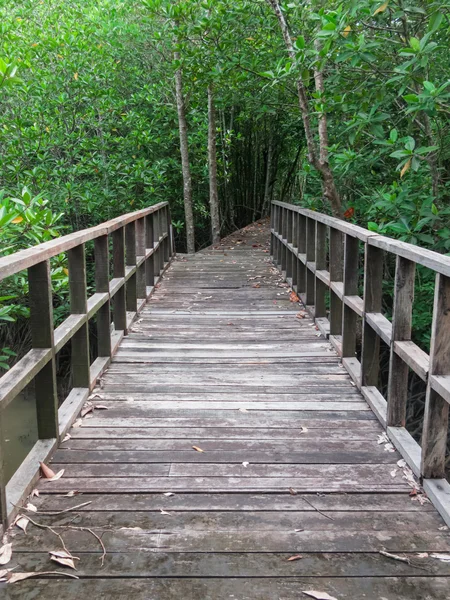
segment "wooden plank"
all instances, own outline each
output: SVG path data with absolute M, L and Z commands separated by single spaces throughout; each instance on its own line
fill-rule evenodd
M 421 469 L 423 477 L 439 479 L 445 477 L 445 461 L 446 453 L 449 407 L 448 402 L 434 390 L 428 381 L 426 398 L 422 440 L 422 464 Z M 450 278 L 437 274 L 436 276 L 430 356 L 430 375 L 449 375 L 450 368 Z
M 411 340 L 412 316 L 412 309 L 414 293 L 415 263 L 401 257 L 397 256 L 394 295 L 392 331 L 391 340 L 387 402 L 387 425 L 395 427 L 405 427 L 406 421 L 406 408 L 408 392 L 408 380 L 409 370 L 408 366 L 394 350 L 395 341 L 407 341 Z
M 70 302 L 71 314 L 83 315 L 87 316 L 87 294 L 85 248 L 83 244 L 69 250 L 68 255 Z M 76 388 L 90 388 L 90 361 L 89 338 L 89 332 L 87 318 L 84 323 L 74 334 L 71 338 L 71 351 L 72 385 Z
M 363 312 L 359 313 L 363 318 L 363 332 L 361 358 L 361 385 L 366 386 L 374 386 L 378 385 L 380 354 L 380 339 L 377 333 L 367 322 L 365 317 L 365 313 L 380 313 L 382 308 L 382 296 L 384 253 L 380 250 L 366 243 L 365 250 L 364 273 L 364 299 L 362 308 Z
M 394 351 L 422 380 L 426 381 L 428 376 L 429 368 L 429 356 L 412 341 L 394 341 Z
M 29 299 L 30 307 L 30 325 L 33 350 L 47 349 L 50 353 L 49 360 L 43 360 L 40 368 L 34 373 L 38 435 L 40 439 L 53 438 L 58 438 L 58 402 L 57 395 L 53 319 L 53 303 L 50 262 L 47 260 L 28 268 Z M 20 377 L 27 381 L 34 369 L 24 369 Z M 16 369 L 12 368 L 5 382 L 8 390 L 8 379 L 16 376 Z M 28 355 L 25 361 L 30 366 L 30 359 L 36 357 Z M 20 368 L 23 359 L 15 366 Z
M 380 313 L 366 313 L 365 316 L 366 323 L 380 336 L 387 345 L 391 345 L 392 335 L 392 324 L 385 316 Z

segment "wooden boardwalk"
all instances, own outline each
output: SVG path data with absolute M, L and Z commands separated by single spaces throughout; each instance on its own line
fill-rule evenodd
M 315 597 L 302 592 L 326 592 L 338 600 L 436 600 L 450 597 L 450 563 L 417 553 L 450 553 L 450 536 L 432 505 L 412 495 L 399 454 L 381 438 L 383 430 L 347 374 L 328 341 L 321 337 L 310 318 L 297 318 L 301 309 L 269 261 L 267 228 L 258 223 L 226 239 L 219 248 L 177 259 L 118 351 L 90 402 L 103 407 L 86 414 L 54 456 L 52 470 L 66 470 L 60 480 L 39 482 L 40 497 L 32 500 L 38 510 L 32 520 L 57 531 L 76 560 L 78 580 L 44 576 L 4 587 L 3 598 L 26 600 L 64 598 L 176 600 L 282 600 Z M 15 527 L 11 566 L 18 565 L 17 571 L 71 571 L 49 560 L 48 551 L 62 549 L 58 536 L 29 522 L 26 535 Z M 411 564 L 383 555 L 380 550 L 410 559 Z M 93 533 L 100 537 L 107 553 L 102 567 L 100 544 Z

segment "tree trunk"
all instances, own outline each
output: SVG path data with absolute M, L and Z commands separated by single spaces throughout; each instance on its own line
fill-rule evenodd
M 299 102 L 307 145 L 308 157 L 308 161 L 321 175 L 323 186 L 323 194 L 330 203 L 333 214 L 339 217 L 341 214 L 341 200 L 335 184 L 333 173 L 328 161 L 328 145 L 327 122 L 325 111 L 320 115 L 319 120 L 318 132 L 319 136 L 319 148 L 317 148 L 312 127 L 307 92 L 302 79 L 300 75 L 297 81 L 297 86 Z M 279 0 L 266 0 L 272 8 L 278 20 L 284 41 L 290 58 L 294 63 L 296 60 L 296 55 L 292 40 L 284 14 L 281 9 Z M 316 89 L 323 97 L 324 91 L 324 86 L 323 75 L 321 71 L 316 69 L 314 73 Z M 320 48 L 316 46 L 317 51 Z
M 184 204 L 185 214 L 187 253 L 191 254 L 195 252 L 195 240 L 192 193 L 192 180 L 189 159 L 186 112 L 183 92 L 182 71 L 180 66 L 175 73 L 176 93 L 177 108 L 180 140 L 180 148 L 182 167 Z M 175 51 L 174 56 L 175 60 L 180 60 L 180 54 Z
M 212 83 L 208 87 L 208 154 L 209 176 L 210 211 L 211 217 L 212 243 L 214 246 L 220 242 L 220 233 L 221 229 L 220 218 L 220 213 L 217 178 L 217 161 L 216 138 L 216 114 L 214 100 L 214 93 Z

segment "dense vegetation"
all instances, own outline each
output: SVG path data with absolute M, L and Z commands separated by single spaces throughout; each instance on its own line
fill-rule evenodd
M 272 197 L 340 215 L 370 229 L 443 252 L 450 252 L 450 139 L 449 134 L 450 94 L 448 37 L 450 30 L 450 3 L 425 0 L 344 0 L 340 2 L 256 0 L 146 0 L 123 2 L 119 0 L 3 1 L 0 5 L 0 156 L 0 227 L 4 254 L 165 199 L 170 201 L 179 250 L 204 247 L 223 234 L 267 214 Z M 417 343 L 427 347 L 433 282 L 429 273 L 419 270 L 414 330 Z M 0 289 L 0 320 L 26 319 L 26 279 L 17 275 Z M 65 313 L 67 275 L 64 255 L 52 262 L 57 309 Z M 28 341 L 15 327 L 3 327 L 0 345 L 20 352 Z M 386 311 L 389 307 L 391 264 L 387 266 Z M 5 368 L 11 351 L 7 349 L 0 362 Z

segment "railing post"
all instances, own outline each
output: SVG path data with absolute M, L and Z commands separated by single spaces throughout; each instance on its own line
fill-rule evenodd
M 277 210 L 277 232 L 280 237 L 282 237 L 282 207 L 278 205 Z M 279 238 L 277 241 L 276 265 L 275 266 L 280 267 L 282 259 L 282 249 L 283 245 L 281 240 Z
M 330 282 L 343 282 L 343 271 L 344 257 L 343 248 L 344 244 L 343 235 L 339 230 L 330 227 Z M 337 336 L 342 334 L 342 315 L 343 305 L 342 301 L 330 286 L 330 314 L 329 318 L 330 326 L 330 335 Z
M 86 321 L 72 337 L 71 346 L 72 380 L 73 387 L 90 388 L 90 382 L 89 326 L 87 316 L 87 293 L 86 274 L 85 251 L 84 243 L 79 245 L 68 251 L 69 286 L 70 292 L 70 306 L 71 314 L 86 314 Z
M 305 294 L 306 290 L 306 264 L 303 263 L 299 255 L 304 255 L 306 261 L 306 216 L 299 214 L 298 217 L 297 240 L 298 257 L 297 266 L 297 295 Z
M 361 386 L 376 386 L 378 382 L 380 339 L 378 335 L 366 321 L 365 316 L 366 313 L 380 313 L 382 306 L 383 261 L 383 251 L 378 248 L 371 246 L 366 241 L 365 246 L 364 275 L 364 305 L 361 360 Z
M 272 203 L 271 202 L 270 221 L 270 257 L 273 262 L 275 244 L 274 243 L 275 237 L 273 233 L 273 230 L 275 230 L 275 212 L 276 206 Z
M 6 492 L 6 476 L 5 471 L 4 448 L 5 430 L 4 432 L 2 411 L 0 408 L 0 512 L 1 524 L 3 528 L 3 534 L 6 530 L 8 525 L 8 512 Z
M 136 261 L 142 260 L 146 253 L 146 241 L 145 236 L 146 234 L 145 219 L 141 218 L 136 221 Z M 138 299 L 146 299 L 146 283 L 145 260 L 137 267 L 136 280 L 136 294 Z
M 167 237 L 165 238 L 164 245 L 164 261 L 165 263 L 169 262 L 171 254 L 170 251 L 170 227 L 169 212 L 168 207 L 167 205 L 164 209 L 164 218 L 166 229 Z
M 432 331 L 430 354 L 430 367 L 427 388 L 422 443 L 422 456 L 421 473 L 424 478 L 445 478 L 445 462 L 447 439 L 449 408 L 448 402 L 444 399 L 431 387 L 430 380 L 433 375 L 450 375 L 450 278 L 437 273 L 435 288 Z
M 298 249 L 298 235 L 299 215 L 296 211 L 292 211 L 292 234 L 291 241 L 293 249 Z M 291 256 L 292 266 L 292 288 L 298 293 L 297 289 L 298 275 L 298 266 L 297 268 L 298 260 L 296 255 L 293 251 Z
M 414 294 L 415 270 L 415 263 L 407 259 L 397 256 L 396 264 L 391 344 L 390 349 L 389 376 L 388 383 L 387 408 L 387 426 L 404 427 L 406 423 L 406 408 L 408 392 L 408 365 L 395 353 L 394 348 L 395 341 L 411 341 L 412 317 L 412 309 Z
M 125 225 L 125 235 L 126 251 L 125 258 L 127 267 L 132 267 L 136 266 L 136 222 L 134 221 Z M 126 308 L 128 312 L 136 312 L 137 308 L 137 304 L 136 273 L 132 274 L 126 282 Z
M 284 271 L 285 278 L 286 276 L 287 254 L 287 248 L 284 242 L 286 240 L 287 232 L 287 223 L 288 211 L 284 208 L 282 208 L 282 215 L 281 234 L 282 238 L 281 251 L 281 269 L 282 275 Z
M 46 260 L 28 269 L 29 298 L 30 312 L 30 324 L 33 348 L 40 349 L 45 348 L 54 349 L 54 341 L 53 305 L 50 261 Z M 58 415 L 58 406 L 55 357 L 53 349 L 51 360 L 35 375 L 35 391 L 38 433 L 39 439 L 57 438 L 59 434 Z
M 164 234 L 164 224 L 163 213 L 164 209 L 160 209 L 157 211 L 159 222 L 159 232 L 160 244 L 159 261 L 160 275 L 164 268 L 164 241 L 162 238 Z
M 358 239 L 345 233 L 344 260 L 344 273 L 343 292 L 344 296 L 357 295 L 358 291 L 359 248 Z M 342 358 L 347 357 L 354 358 L 356 351 L 356 334 L 357 316 L 353 309 L 348 306 L 344 303 L 343 310 L 342 333 Z
M 124 227 L 121 227 L 112 233 L 113 243 L 113 278 L 125 278 L 125 242 Z M 113 315 L 115 330 L 127 332 L 127 321 L 125 295 L 125 282 L 117 291 L 114 296 L 113 305 Z
M 326 270 L 326 237 L 327 229 L 325 224 L 316 221 L 315 246 L 315 263 L 316 271 L 321 270 Z M 316 274 L 315 279 L 315 297 L 314 301 L 315 311 L 315 318 L 322 317 L 326 317 L 326 291 L 327 287 L 325 283 L 319 279 Z
M 286 239 L 287 243 L 292 244 L 292 237 L 293 217 L 293 213 L 291 209 L 286 209 Z M 286 279 L 292 279 L 292 272 L 293 262 L 294 256 L 290 249 L 286 247 Z
M 146 282 L 146 286 L 152 290 L 154 286 L 155 276 L 155 256 L 154 251 L 146 261 L 145 266 Z M 145 216 L 146 240 L 146 251 L 154 249 L 154 239 L 153 218 L 153 214 Z
M 95 267 L 95 288 L 97 293 L 109 293 L 109 241 L 108 234 L 94 239 Z M 101 357 L 111 357 L 110 306 L 110 298 L 100 308 L 97 313 L 97 324 L 98 354 Z
M 314 305 L 315 297 L 315 275 L 309 267 L 308 269 L 308 262 L 315 262 L 315 236 L 316 232 L 315 225 L 315 220 L 307 217 L 306 224 L 306 262 L 305 266 L 306 278 L 306 294 L 305 305 L 309 306 Z

